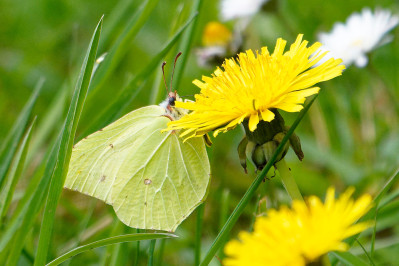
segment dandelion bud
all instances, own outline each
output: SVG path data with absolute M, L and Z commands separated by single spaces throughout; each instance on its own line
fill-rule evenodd
M 283 118 L 276 109 L 272 109 L 273 114 L 275 115 L 275 119 L 269 122 L 264 121 L 260 121 L 257 127 L 254 131 L 249 130 L 248 119 L 243 120 L 243 124 L 246 134 L 246 135 L 239 145 L 238 150 L 240 162 L 246 173 L 246 159 L 253 163 L 257 170 L 261 170 L 271 158 L 284 137 L 289 128 L 285 123 Z M 299 160 L 302 160 L 304 156 L 301 147 L 300 141 L 297 135 L 292 134 L 290 138 L 290 144 L 287 143 L 275 161 L 277 162 L 284 158 L 290 145 L 297 155 Z

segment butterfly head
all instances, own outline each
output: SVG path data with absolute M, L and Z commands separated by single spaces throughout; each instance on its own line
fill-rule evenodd
M 159 105 L 165 109 L 165 116 L 172 120 L 179 120 L 180 118 L 188 113 L 189 112 L 185 109 L 175 107 L 175 102 L 178 101 L 182 101 L 182 99 L 178 96 L 177 92 L 172 90 L 172 84 L 174 72 L 177 60 L 182 53 L 180 51 L 176 56 L 174 61 L 174 65 L 171 78 L 170 84 L 170 88 L 168 89 L 166 82 L 164 68 L 167 62 L 163 62 L 162 66 L 163 78 L 166 90 L 167 90 L 167 98 Z

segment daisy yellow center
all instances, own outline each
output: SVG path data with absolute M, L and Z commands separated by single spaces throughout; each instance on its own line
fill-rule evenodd
M 313 86 L 319 82 L 328 80 L 340 75 L 345 67 L 341 64 L 342 60 L 332 58 L 317 66 L 313 67 L 327 53 L 315 53 L 322 44 L 316 43 L 307 48 L 308 42 L 302 39 L 302 33 L 285 53 L 286 40 L 278 39 L 273 53 L 269 53 L 267 48 L 263 47 L 260 52 L 247 51 L 239 54 L 237 59 L 227 59 L 222 66 L 223 70 L 218 68 L 211 77 L 203 76 L 202 81 L 194 80 L 194 84 L 200 88 L 201 92 L 195 96 L 195 102 L 177 103 L 178 107 L 193 111 L 178 121 L 169 122 L 167 130 L 183 129 L 181 136 L 192 137 L 201 136 L 210 131 L 214 131 L 214 137 L 220 132 L 225 132 L 233 128 L 245 119 L 249 118 L 249 130 L 254 131 L 257 127 L 259 121 L 263 120 L 268 122 L 274 119 L 274 114 L 269 109 L 276 108 L 289 112 L 297 112 L 301 110 L 306 97 L 318 93 L 319 87 Z
M 253 233 L 241 232 L 238 240 L 232 240 L 225 246 L 225 252 L 228 258 L 224 260 L 224 265 L 305 265 L 316 260 L 330 251 L 344 251 L 349 248 L 343 240 L 364 230 L 371 226 L 370 222 L 353 224 L 371 208 L 371 196 L 365 195 L 356 200 L 350 199 L 354 189 L 349 189 L 336 200 L 334 196 L 334 189 L 330 188 L 327 193 L 326 199 L 324 203 L 318 198 L 314 196 L 310 197 L 306 203 L 299 201 L 294 201 L 292 209 L 284 207 L 279 210 L 270 210 L 267 217 L 260 217 L 256 220 Z
M 232 38 L 232 34 L 230 30 L 227 27 L 222 24 L 218 22 L 209 22 L 205 27 L 204 32 L 203 30 L 202 42 L 204 46 L 222 46 L 224 47 L 228 45 Z

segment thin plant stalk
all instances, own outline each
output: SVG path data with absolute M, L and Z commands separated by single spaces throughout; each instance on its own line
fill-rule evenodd
M 198 206 L 197 211 L 196 227 L 195 244 L 195 261 L 194 265 L 196 266 L 200 264 L 201 252 L 201 242 L 202 230 L 204 211 L 204 203 L 202 203 L 202 204 Z
M 163 256 L 165 247 L 165 243 L 166 239 L 161 239 L 160 241 L 160 245 L 158 251 L 158 260 L 157 265 L 162 265 L 163 260 Z
M 156 240 L 154 239 L 150 241 L 149 254 L 148 266 L 153 266 L 154 264 L 154 254 L 156 242 Z
M 299 200 L 303 201 L 303 198 L 297 185 L 294 178 L 291 173 L 291 172 L 286 163 L 284 159 L 283 159 L 278 162 L 275 165 L 279 171 L 282 182 L 287 192 L 293 201 L 294 200 Z

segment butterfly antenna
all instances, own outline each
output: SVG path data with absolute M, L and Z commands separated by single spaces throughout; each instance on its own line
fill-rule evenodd
M 183 52 L 179 52 L 176 56 L 174 61 L 174 65 L 171 78 L 170 85 L 170 89 L 172 92 L 172 85 L 173 77 L 174 73 L 177 60 L 180 56 L 182 53 Z
M 162 65 L 163 78 L 165 87 L 167 94 L 169 93 L 168 90 L 168 88 L 166 82 L 164 68 L 166 64 L 166 62 L 163 62 Z

